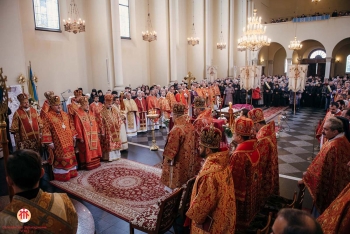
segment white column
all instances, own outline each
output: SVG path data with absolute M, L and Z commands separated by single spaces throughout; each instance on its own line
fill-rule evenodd
M 332 57 L 326 57 L 326 64 L 325 73 L 325 77 L 323 78 L 330 78 L 330 73 L 331 63 Z
M 205 8 L 204 6 L 205 12 L 205 56 L 204 77 L 210 78 L 206 76 L 208 75 L 207 74 L 206 70 L 207 66 L 213 65 L 215 64 L 212 64 L 213 57 L 213 53 L 212 49 L 213 43 L 212 37 L 213 33 L 212 26 L 212 7 L 211 0 L 205 0 Z
M 177 81 L 178 77 L 177 70 L 177 48 L 176 50 L 178 35 L 178 24 L 177 13 L 176 9 L 177 9 L 178 0 L 169 0 L 168 7 L 169 5 L 169 25 L 170 31 L 169 29 L 170 39 L 170 82 L 172 82 Z M 180 80 L 182 80 L 181 77 Z
M 112 0 L 111 3 L 111 11 L 112 33 L 113 46 L 114 72 L 114 89 L 117 90 L 123 90 L 123 78 L 122 55 L 121 44 L 120 27 L 119 6 L 119 2 L 117 1 Z
M 257 65 L 258 60 L 256 59 L 258 58 L 254 58 L 253 60 L 252 58 L 252 65 Z
M 234 0 L 229 0 L 229 40 L 227 44 L 229 53 L 228 54 L 228 75 L 229 77 L 233 77 L 234 75 L 234 51 L 237 51 L 236 44 L 234 38 Z

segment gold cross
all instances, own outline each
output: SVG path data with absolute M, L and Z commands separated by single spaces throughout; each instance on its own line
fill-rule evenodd
M 193 77 L 191 72 L 188 72 L 187 76 L 183 78 L 185 79 L 183 80 L 188 80 L 187 88 L 190 90 L 191 88 L 192 81 L 196 79 L 197 78 Z

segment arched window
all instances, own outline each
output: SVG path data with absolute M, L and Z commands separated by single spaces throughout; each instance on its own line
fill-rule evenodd
M 324 50 L 315 50 L 311 52 L 309 56 L 309 59 L 322 59 L 320 58 L 324 59 L 326 58 L 326 54 Z
M 350 73 L 350 53 L 347 57 L 346 62 L 346 71 L 344 72 L 349 73 Z
M 35 23 L 35 29 L 38 30 L 59 31 L 60 31 L 60 22 L 59 11 L 58 0 L 33 0 L 33 4 Z
M 129 5 L 129 0 L 119 0 L 119 6 L 120 24 L 120 33 L 122 40 L 123 38 L 130 39 L 130 24 Z

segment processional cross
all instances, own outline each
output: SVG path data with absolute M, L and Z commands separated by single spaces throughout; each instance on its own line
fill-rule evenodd
M 187 87 L 190 91 L 191 88 L 191 85 L 194 79 L 195 81 L 196 78 L 194 76 L 193 77 L 191 72 L 188 72 L 187 76 L 183 78 L 185 79 L 183 80 L 187 80 L 185 81 L 189 80 L 188 81 Z

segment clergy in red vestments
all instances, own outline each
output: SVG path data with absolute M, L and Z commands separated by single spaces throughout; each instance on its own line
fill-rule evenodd
M 317 220 L 320 224 L 324 233 L 325 234 L 348 234 L 350 230 L 350 182 L 343 190 L 339 195 L 323 213 Z
M 44 103 L 40 111 L 40 117 L 43 122 L 45 118 L 46 117 L 45 114 L 49 111 L 50 107 L 49 102 L 48 104 L 48 100 L 50 96 L 54 96 L 54 92 L 52 91 L 48 91 L 44 93 L 44 95 L 46 99 L 44 102 Z
M 166 95 L 166 99 L 167 99 L 170 106 L 170 109 L 173 110 L 174 103 L 175 105 L 177 102 L 175 98 L 174 92 L 175 93 L 174 87 L 172 84 L 169 88 L 169 90 L 167 94 Z
M 169 133 L 163 154 L 163 160 L 161 182 L 166 186 L 166 190 L 179 188 L 191 178 L 198 174 L 200 168 L 201 158 L 197 156 L 195 145 L 195 134 L 194 129 L 189 120 L 189 116 L 185 114 L 185 107 L 181 104 L 175 104 L 173 108 L 174 126 Z
M 77 100 L 81 107 L 76 111 L 76 115 L 74 117 L 75 126 L 77 133 L 77 144 L 79 151 L 79 159 L 82 169 L 90 170 L 96 168 L 100 166 L 100 160 L 102 153 L 99 139 L 98 134 L 99 129 L 94 115 L 89 109 L 89 104 L 87 96 L 82 96 Z
M 261 177 L 262 177 L 260 169 L 261 168 L 260 161 L 260 155 L 257 149 L 257 140 L 251 138 L 253 127 L 253 121 L 247 118 L 239 118 L 235 123 L 234 128 L 233 141 L 238 145 L 231 155 L 229 164 L 231 169 L 234 182 L 237 212 L 236 229 L 241 230 L 245 230 L 254 217 L 259 212 L 261 205 L 259 199 Z
M 106 94 L 104 97 L 104 105 L 99 115 L 99 123 L 101 130 L 101 143 L 103 154 L 103 160 L 111 161 L 115 160 L 120 159 L 121 156 L 120 151 L 122 148 L 121 133 L 120 135 L 121 126 L 123 123 L 122 117 L 119 113 L 117 108 L 113 105 L 113 96 L 110 94 Z M 125 132 L 125 127 L 124 130 Z
M 82 95 L 82 91 L 78 89 L 74 91 L 74 95 L 75 97 L 71 99 L 71 104 L 68 104 L 67 107 L 68 113 L 71 120 L 74 124 L 74 117 L 76 113 L 80 106 L 80 105 L 77 101 Z
M 160 106 L 158 100 L 156 96 L 155 90 L 151 88 L 150 93 L 150 94 L 146 99 L 146 100 L 148 111 L 153 110 L 160 116 Z M 154 120 L 154 129 L 159 129 L 159 118 L 158 118 Z M 153 124 L 151 119 L 148 119 L 148 126 L 152 126 L 152 124 Z
M 16 111 L 13 116 L 12 124 L 10 130 L 11 133 L 14 134 L 17 149 L 30 149 L 39 152 L 40 143 L 40 130 L 43 126 L 39 116 L 37 112 L 34 108 L 30 107 L 28 98 L 29 98 L 27 94 L 21 93 L 17 97 L 20 103 L 20 107 Z
M 143 93 L 142 91 L 138 91 L 137 94 L 137 98 L 134 100 L 138 108 L 139 118 L 138 123 L 138 127 L 137 132 L 146 132 L 147 130 L 147 121 L 146 117 L 148 109 L 147 107 L 147 103 L 144 97 L 143 98 Z
M 188 105 L 187 100 L 188 96 L 184 91 L 182 87 L 181 86 L 178 88 L 179 94 L 178 92 L 175 96 L 176 100 L 178 103 L 182 103 L 185 107 L 187 109 L 188 109 Z
M 228 151 L 218 153 L 221 139 L 221 131 L 211 125 L 211 126 L 204 128 L 200 136 L 200 156 L 205 158 L 205 162 L 197 177 L 192 191 L 190 207 L 186 214 L 192 221 L 191 226 L 191 234 L 202 234 L 207 233 L 198 227 L 205 226 L 208 216 L 212 218 L 213 222 L 209 233 L 232 234 L 235 232 L 236 215 L 236 205 L 233 179 L 228 165 L 229 157 Z
M 308 189 L 313 199 L 315 207 L 321 215 L 327 207 L 328 207 L 346 186 L 350 181 L 350 177 L 349 168 L 347 164 L 350 160 L 350 144 L 344 134 L 343 123 L 338 119 L 334 117 L 329 117 L 324 124 L 322 133 L 328 140 L 323 146 L 304 174 L 303 179 L 298 183 L 304 183 Z
M 48 101 L 50 108 L 46 115 L 44 123 L 43 134 L 42 139 L 42 143 L 47 145 L 49 149 L 49 157 L 48 161 L 53 167 L 54 180 L 64 181 L 68 181 L 69 179 L 77 176 L 77 172 L 76 168 L 77 164 L 75 153 L 74 151 L 73 140 L 76 134 L 75 130 L 74 125 L 70 120 L 69 115 L 61 110 L 61 103 L 59 96 L 48 96 Z
M 275 124 L 273 120 L 267 124 L 264 118 L 263 110 L 259 108 L 255 108 L 248 112 L 248 117 L 253 120 L 254 124 L 255 131 L 257 132 L 256 137 L 258 141 L 257 148 L 260 154 L 261 160 L 261 170 L 262 174 L 261 183 L 261 204 L 264 204 L 267 198 L 272 194 L 279 195 L 279 180 L 278 157 L 277 142 L 275 130 Z
M 194 100 L 194 109 L 195 115 L 198 117 L 194 120 L 193 125 L 195 130 L 196 136 L 196 148 L 198 152 L 198 147 L 200 134 L 204 128 L 204 127 L 211 126 L 209 125 L 213 122 L 213 118 L 211 114 L 211 110 L 210 108 L 206 108 L 206 103 L 204 98 L 202 97 L 197 96 Z
M 100 96 L 96 95 L 92 98 L 94 98 L 94 103 L 93 101 L 90 105 L 90 109 L 97 119 L 97 117 L 98 117 L 101 110 L 102 110 L 103 104 L 104 103 L 99 102 L 99 97 Z
M 330 104 L 330 108 L 322 122 L 320 126 L 319 125 L 316 131 L 316 137 L 320 142 L 320 147 L 322 147 L 322 146 L 325 142 L 327 140 L 322 133 L 323 131 L 323 126 L 327 119 L 334 116 L 341 116 L 341 110 L 339 109 L 339 105 L 337 102 L 333 102 Z

